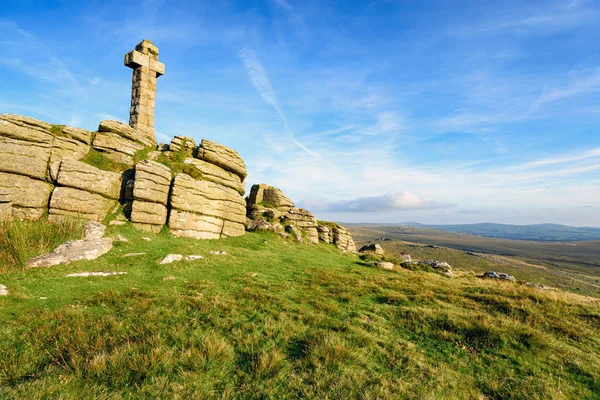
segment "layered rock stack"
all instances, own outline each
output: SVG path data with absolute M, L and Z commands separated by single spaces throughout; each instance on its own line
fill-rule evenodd
M 170 168 L 157 162 L 148 160 L 144 160 L 135 165 L 135 177 L 133 181 L 132 204 L 130 218 L 134 225 L 143 230 L 155 233 L 159 232 L 167 222 L 169 197 L 171 182 L 171 172 Z
M 249 230 L 270 230 L 278 232 L 283 236 L 292 235 L 295 239 L 312 244 L 320 242 L 332 243 L 345 252 L 355 252 L 356 248 L 349 232 L 343 227 L 335 223 L 327 222 L 319 223 L 309 211 L 301 208 L 296 208 L 294 204 L 281 190 L 265 184 L 256 184 L 252 186 L 249 196 L 246 199 L 246 209 L 248 220 L 246 225 Z
M 245 164 L 237 152 L 219 144 L 207 140 L 203 140 L 195 152 L 197 158 L 187 158 L 184 162 L 186 166 L 185 172 L 176 176 L 173 182 L 171 200 L 171 212 L 169 220 L 169 227 L 174 235 L 179 236 L 202 239 L 214 239 L 222 237 L 241 236 L 246 231 L 244 226 L 246 210 L 243 197 L 244 191 L 244 180 L 247 175 Z

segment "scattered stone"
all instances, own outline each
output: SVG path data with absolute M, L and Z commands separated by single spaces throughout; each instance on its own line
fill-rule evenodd
M 152 241 L 151 240 L 149 237 L 142 237 L 141 240 L 148 242 Z
M 210 254 L 215 255 L 226 255 L 228 254 L 224 251 L 210 251 Z
M 483 276 L 486 278 L 494 279 L 498 279 L 512 281 L 516 281 L 515 277 L 509 274 L 505 273 L 500 273 L 492 271 L 486 271 Z
M 98 222 L 94 221 L 90 221 L 85 225 L 84 230 L 84 238 L 90 240 L 99 239 L 103 237 L 106 229 L 106 226 Z
M 394 268 L 394 264 L 390 262 L 379 262 L 374 265 L 377 267 L 386 270 L 393 270 Z
M 376 255 L 383 256 L 385 252 L 383 248 L 378 244 L 369 244 L 360 248 L 359 253 L 373 253 Z
M 423 264 L 425 264 L 431 267 L 436 270 L 440 271 L 445 275 L 451 278 L 453 277 L 452 269 L 451 265 L 446 262 L 437 260 L 426 260 L 428 261 L 423 261 Z
M 159 263 L 162 264 L 168 264 L 176 261 L 180 261 L 183 259 L 183 255 L 179 254 L 169 254 L 163 258 Z
M 107 272 L 99 271 L 97 272 L 88 272 L 74 273 L 66 275 L 66 277 L 82 277 L 99 276 L 104 277 L 114 275 L 120 275 L 127 274 L 127 272 Z
M 252 272 L 251 277 L 255 277 L 259 275 L 258 273 L 253 273 Z
M 121 235 L 119 234 L 118 233 L 115 237 L 115 241 L 116 240 L 120 242 L 125 242 L 123 243 L 129 242 L 129 240 Z
M 174 276 L 166 276 L 162 279 L 166 281 L 169 280 L 174 280 L 178 279 Z
M 187 257 L 186 255 L 186 260 L 189 261 L 194 261 L 199 259 L 203 259 L 204 257 L 200 255 L 188 255 Z
M 3 285 L 0 285 L 0 296 L 5 296 L 9 295 L 9 293 L 7 287 Z
M 111 238 L 104 237 L 97 239 L 71 240 L 59 246 L 52 252 L 31 259 L 26 263 L 30 267 L 48 267 L 61 264 L 66 264 L 74 261 L 85 260 L 93 260 L 105 254 L 111 250 L 113 241 Z
M 139 252 L 137 253 L 128 253 L 123 255 L 122 257 L 135 257 L 148 254 L 145 252 Z
M 47 300 L 47 297 L 40 297 L 39 300 Z
M 114 226 L 121 226 L 126 224 L 126 222 L 125 221 L 117 220 L 113 220 L 109 222 L 109 225 Z

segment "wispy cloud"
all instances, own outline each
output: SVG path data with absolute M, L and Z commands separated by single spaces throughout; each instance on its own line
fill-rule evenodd
M 286 133 L 291 141 L 299 148 L 303 150 L 315 158 L 331 166 L 329 161 L 325 160 L 320 154 L 310 149 L 296 138 L 289 127 L 288 120 L 279 102 L 275 91 L 272 86 L 267 74 L 258 57 L 254 51 L 246 47 L 240 52 L 240 56 L 244 64 L 247 73 L 250 78 L 252 84 L 258 93 L 266 103 L 273 107 L 281 119 Z

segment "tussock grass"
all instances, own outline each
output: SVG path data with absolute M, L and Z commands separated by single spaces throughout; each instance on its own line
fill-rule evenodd
M 483 280 L 468 274 L 452 280 L 434 273 L 404 270 L 384 271 L 368 267 L 357 257 L 341 254 L 331 245 L 308 246 L 289 242 L 269 233 L 250 233 L 245 236 L 218 241 L 198 241 L 172 238 L 166 233 L 151 236 L 150 246 L 133 227 L 109 227 L 109 234 L 121 233 L 131 241 L 116 245 L 108 255 L 96 261 L 8 274 L 4 278 L 9 286 L 14 283 L 15 298 L 0 299 L 5 330 L 0 333 L 0 398 L 44 397 L 81 398 L 376 399 L 547 399 L 598 398 L 600 391 L 600 301 L 559 291 L 542 291 L 511 282 Z M 128 270 L 128 275 L 80 280 L 63 278 L 67 272 L 90 270 Z M 168 252 L 206 255 L 203 260 L 160 265 L 155 261 Z M 140 258 L 122 258 L 122 253 L 148 251 Z M 209 256 L 209 250 L 226 250 L 227 256 Z M 48 296 L 49 300 L 41 305 L 38 296 Z
M 57 224 L 53 224 L 44 219 L 36 222 L 22 221 L 15 219 L 5 219 L 0 222 L 0 274 L 13 270 L 21 270 L 29 258 L 51 251 L 57 246 L 68 240 L 82 237 L 84 222 L 76 220 L 66 220 Z

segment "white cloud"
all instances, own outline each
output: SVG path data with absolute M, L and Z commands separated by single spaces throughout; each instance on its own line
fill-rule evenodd
M 439 209 L 451 207 L 451 204 L 426 200 L 416 194 L 405 192 L 401 193 L 395 192 L 389 192 L 379 196 L 363 197 L 348 200 L 336 201 L 335 202 L 320 200 L 307 200 L 303 202 L 304 206 L 317 212 L 338 212 L 342 213 L 346 212 L 359 213 L 387 212 L 397 210 L 410 210 Z

